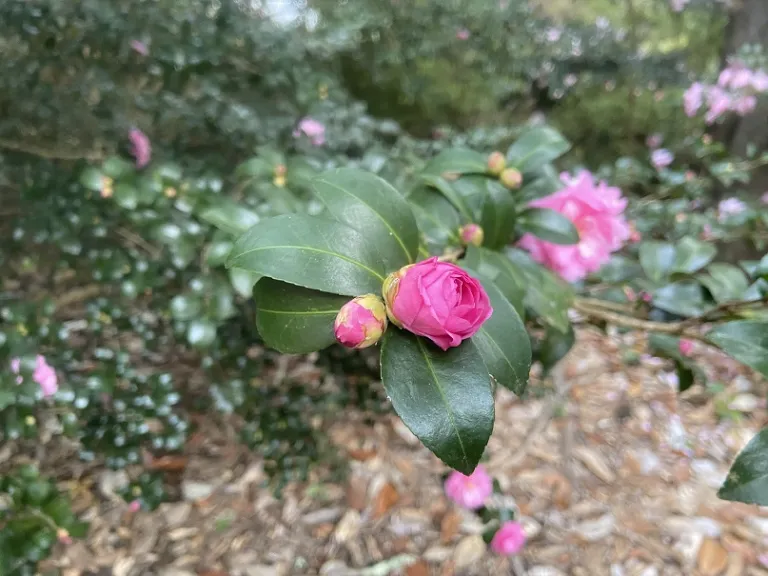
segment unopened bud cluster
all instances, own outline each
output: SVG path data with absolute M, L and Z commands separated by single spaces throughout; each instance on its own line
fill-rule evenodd
M 498 177 L 500 182 L 507 188 L 511 190 L 516 190 L 522 185 L 523 179 L 522 174 L 515 168 L 506 166 L 506 160 L 503 154 L 499 151 L 495 151 L 489 155 L 487 163 L 488 172 L 492 175 Z

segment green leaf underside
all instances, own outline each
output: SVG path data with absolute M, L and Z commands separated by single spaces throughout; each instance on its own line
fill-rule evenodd
M 707 340 L 737 360 L 768 377 L 768 322 L 742 321 L 735 321 L 717 326 L 707 334 Z
M 382 340 L 381 367 L 383 384 L 396 412 L 411 431 L 437 456 L 449 466 L 465 474 L 470 474 L 478 463 L 493 429 L 494 405 L 490 377 L 479 351 L 471 340 L 466 340 L 459 346 L 443 352 L 430 342 L 390 326 Z
M 381 178 L 370 173 L 352 169 L 340 169 L 322 175 L 313 181 L 313 189 L 333 217 L 337 220 L 363 233 L 378 245 L 388 270 L 393 271 L 407 264 L 415 262 L 418 256 L 419 231 L 413 214 L 407 202 L 394 187 Z
M 256 306 L 256 326 L 266 345 L 280 352 L 294 354 L 308 353 L 323 349 L 333 344 L 335 340 L 333 324 L 340 309 L 349 299 L 348 297 L 311 290 L 269 278 L 264 278 L 254 288 L 254 299 Z
M 522 232 L 526 232 L 531 234 L 548 242 L 561 245 L 572 245 L 579 242 L 579 234 L 572 222 L 566 217 L 554 210 L 542 208 L 528 208 L 519 215 L 518 222 L 518 226 Z
M 764 506 L 768 505 L 768 428 L 764 428 L 757 434 L 737 456 L 724 483 L 718 492 L 718 496 L 723 499 Z
M 473 270 L 468 270 L 469 274 L 480 281 L 489 297 L 494 313 L 481 327 L 472 339 L 479 350 L 489 372 L 499 384 L 511 390 L 519 396 L 523 394 L 527 385 L 531 362 L 531 350 L 530 339 L 523 323 L 513 306 L 489 278 Z
M 343 223 L 300 214 L 291 214 L 270 218 L 251 228 L 237 240 L 226 266 L 244 269 L 281 281 L 328 293 L 353 296 L 380 292 L 387 270 L 376 247 L 363 235 Z

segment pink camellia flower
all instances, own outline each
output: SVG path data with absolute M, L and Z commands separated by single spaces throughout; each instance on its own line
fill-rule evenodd
M 693 341 L 686 339 L 680 339 L 678 347 L 680 353 L 684 356 L 689 356 L 692 354 L 694 347 Z
M 756 96 L 752 95 L 745 95 L 733 101 L 733 110 L 739 115 L 744 116 L 754 111 L 757 105 L 757 100 Z
M 378 342 L 386 329 L 387 323 L 387 314 L 384 304 L 379 297 L 374 294 L 369 294 L 352 299 L 340 309 L 334 323 L 334 331 L 337 341 L 347 347 L 360 349 L 369 347 Z
M 147 45 L 143 42 L 134 39 L 130 43 L 131 48 L 140 55 L 145 56 L 149 55 L 149 50 Z
M 520 246 L 528 251 L 534 260 L 556 272 L 564 279 L 571 282 L 579 280 L 596 271 L 609 260 L 612 252 L 619 250 L 631 235 L 631 229 L 623 215 L 627 202 L 618 188 L 609 186 L 603 182 L 595 183 L 593 175 L 587 171 L 582 171 L 577 177 L 569 178 L 567 174 L 560 175 L 567 187 L 551 195 L 532 202 L 531 206 L 551 209 L 561 213 L 572 221 L 579 233 L 580 241 L 574 245 L 560 245 L 544 241 L 530 234 L 525 234 L 520 241 Z
M 462 244 L 468 245 L 481 246 L 484 239 L 484 231 L 478 224 L 471 223 L 464 226 L 459 229 L 459 234 Z
M 294 137 L 299 137 L 303 134 L 307 136 L 312 144 L 316 146 L 324 145 L 325 141 L 325 126 L 320 122 L 310 117 L 304 117 L 299 123 L 297 129 L 293 132 Z
M 151 145 L 148 137 L 140 130 L 136 128 L 132 128 L 129 133 L 129 138 L 132 144 L 132 152 L 135 158 L 136 163 L 136 167 L 140 169 L 145 167 L 150 162 L 151 156 Z
M 705 121 L 709 124 L 714 123 L 718 118 L 731 109 L 732 103 L 732 98 L 730 94 L 717 87 L 712 87 L 707 94 L 707 100 L 709 108 L 705 117 Z
M 684 94 L 683 98 L 684 102 L 684 109 L 687 116 L 691 117 L 695 116 L 698 111 L 704 103 L 704 88 L 703 84 L 696 82 L 689 87 Z
M 655 168 L 660 169 L 668 166 L 674 161 L 674 156 L 669 150 L 661 148 L 653 151 L 651 155 L 651 161 Z
M 663 135 L 659 133 L 655 133 L 650 135 L 646 139 L 646 145 L 651 149 L 655 149 L 659 147 L 663 142 Z
M 429 339 L 443 350 L 460 345 L 463 340 L 472 337 L 493 312 L 488 296 L 481 284 L 461 268 L 451 263 L 440 261 L 436 256 L 427 260 L 403 267 L 386 278 L 382 290 L 389 319 L 397 326 Z
M 481 508 L 487 499 L 493 492 L 492 480 L 482 465 L 478 465 L 469 477 L 457 471 L 453 471 L 446 480 L 444 486 L 447 497 L 456 504 L 464 508 L 475 510 Z
M 520 523 L 512 521 L 508 521 L 503 523 L 494 536 L 490 544 L 491 549 L 494 553 L 505 556 L 512 556 L 518 554 L 524 547 L 526 540 L 526 536 L 523 527 Z
M 463 41 L 469 39 L 470 35 L 470 31 L 469 30 L 465 28 L 460 28 L 456 33 L 457 40 L 458 39 Z
M 55 370 L 48 364 L 42 355 L 38 355 L 36 358 L 36 366 L 33 375 L 33 380 L 39 384 L 44 396 L 47 397 L 55 394 L 58 388 L 57 376 Z
M 757 70 L 752 76 L 752 88 L 758 92 L 763 92 L 768 91 L 768 74 L 763 70 Z

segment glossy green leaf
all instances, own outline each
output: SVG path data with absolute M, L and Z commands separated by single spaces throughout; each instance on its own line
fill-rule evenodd
M 690 237 L 685 237 L 675 245 L 676 257 L 671 271 L 691 274 L 699 270 L 711 262 L 717 253 L 717 249 L 713 243 L 700 241 Z
M 355 296 L 367 293 L 379 293 L 388 271 L 375 245 L 371 244 L 366 236 L 339 222 L 298 214 L 274 217 L 263 221 L 238 238 L 227 263 L 228 267 L 241 268 L 259 274 L 315 290 L 337 294 Z
M 768 322 L 744 321 L 736 321 L 719 325 L 712 329 L 706 336 L 708 341 L 722 350 L 728 355 L 768 377 Z
M 218 239 L 209 244 L 206 250 L 206 263 L 208 266 L 215 267 L 223 265 L 225 263 L 234 244 L 231 240 Z
M 524 302 L 526 291 L 526 279 L 509 261 L 504 255 L 482 247 L 476 247 L 469 245 L 462 263 L 467 267 L 478 272 L 493 281 L 504 297 L 514 307 L 521 319 L 525 319 L 525 309 Z
M 86 188 L 92 191 L 98 192 L 101 191 L 103 184 L 103 180 L 104 174 L 99 170 L 93 167 L 89 167 L 82 171 L 79 177 L 80 183 Z
M 330 216 L 362 233 L 377 245 L 388 270 L 393 271 L 407 264 L 414 263 L 418 258 L 419 231 L 412 211 L 404 197 L 386 181 L 371 173 L 360 170 L 346 168 L 324 173 L 313 181 L 313 190 L 326 207 Z
M 647 277 L 656 282 L 660 281 L 671 273 L 676 259 L 676 249 L 671 243 L 651 241 L 641 242 L 639 249 L 639 257 L 640 263 Z
M 229 268 L 229 274 L 230 282 L 236 293 L 245 298 L 249 298 L 252 296 L 253 288 L 262 276 L 252 272 L 238 268 Z
M 302 206 L 300 201 L 290 189 L 276 186 L 271 182 L 261 182 L 251 187 L 259 198 L 263 200 L 267 208 L 268 214 L 272 216 L 294 213 L 301 210 Z
M 494 403 L 490 377 L 479 351 L 471 340 L 466 340 L 459 346 L 444 352 L 429 342 L 391 326 L 383 337 L 381 353 L 381 370 L 383 384 L 396 412 L 411 431 L 437 456 L 449 466 L 467 475 L 471 473 L 478 463 L 493 429 L 494 415 Z
M 536 347 L 537 357 L 543 368 L 544 374 L 548 374 L 555 365 L 567 355 L 575 343 L 575 333 L 571 325 L 564 333 L 551 327 L 547 328 L 543 338 L 537 343 Z
M 735 501 L 763 506 L 768 506 L 768 428 L 765 428 L 755 435 L 747 445 L 737 456 L 724 483 L 718 492 L 718 496 L 724 500 Z
M 271 176 L 274 172 L 275 165 L 268 162 L 262 158 L 258 157 L 254 157 L 240 164 L 235 171 L 235 176 L 239 178 L 250 178 L 263 177 L 265 178 Z
M 466 175 L 451 183 L 454 190 L 461 196 L 471 215 L 471 222 L 480 222 L 483 207 L 489 194 L 489 185 L 493 184 L 503 189 L 509 196 L 510 192 L 504 188 L 495 180 L 493 180 L 484 175 Z
M 230 200 L 223 198 L 217 198 L 214 204 L 200 212 L 199 217 L 219 229 L 233 235 L 237 235 L 242 234 L 260 221 L 259 216 L 254 212 Z
M 698 282 L 690 281 L 681 281 L 666 285 L 656 290 L 652 294 L 652 302 L 655 307 L 673 314 L 685 317 L 696 317 L 700 316 L 713 307 L 710 303 L 706 302 L 704 298 L 704 294 L 701 286 Z
M 171 316 L 177 320 L 189 320 L 198 316 L 202 309 L 202 302 L 199 296 L 187 294 L 179 294 L 172 299 L 170 305 Z
M 573 300 L 574 295 L 572 287 L 552 272 L 536 263 L 525 253 L 517 249 L 510 249 L 505 252 L 511 262 L 511 267 L 516 270 L 518 274 L 523 276 L 526 293 L 525 298 L 525 304 L 531 309 L 547 324 L 562 332 L 566 332 L 570 325 L 568 310 Z
M 424 183 L 436 189 L 456 208 L 464 222 L 471 222 L 474 218 L 470 207 L 463 196 L 455 189 L 452 183 L 438 176 L 426 174 L 422 174 L 421 178 Z
M 492 315 L 480 328 L 472 339 L 479 350 L 489 372 L 499 384 L 511 390 L 519 396 L 523 394 L 527 385 L 531 361 L 531 350 L 530 339 L 523 323 L 512 304 L 507 300 L 491 279 L 473 270 L 467 270 L 471 275 L 481 282 L 487 293 L 493 309 Z
M 509 243 L 515 226 L 515 219 L 516 203 L 513 195 L 505 188 L 496 182 L 489 180 L 487 186 L 487 194 L 482 209 L 480 224 L 484 233 L 484 246 L 492 250 L 500 249 Z
M 266 345 L 283 353 L 308 353 L 326 348 L 335 342 L 333 323 L 340 308 L 349 301 L 349 297 L 319 292 L 264 277 L 256 286 L 254 293 L 254 299 L 256 306 L 256 326 Z
M 133 210 L 137 208 L 139 204 L 139 192 L 135 186 L 127 182 L 120 182 L 115 185 L 113 195 L 113 200 L 121 207 L 127 210 Z
M 470 149 L 452 148 L 443 151 L 429 161 L 423 170 L 423 174 L 450 179 L 463 174 L 484 174 L 487 170 L 487 158 L 485 155 Z
M 545 241 L 561 245 L 571 245 L 579 242 L 579 233 L 573 224 L 568 218 L 556 211 L 544 208 L 527 208 L 518 215 L 517 228 L 520 234 L 529 233 Z
M 408 199 L 412 206 L 414 215 L 421 230 L 429 244 L 437 245 L 441 249 L 450 243 L 459 243 L 457 232 L 460 225 L 458 212 L 450 202 L 434 189 L 424 186 L 420 186 L 410 193 Z
M 697 278 L 707 289 L 717 303 L 721 303 L 729 301 L 741 300 L 749 287 L 749 282 L 745 273 L 739 268 L 730 264 L 718 263 L 713 263 L 706 269 L 706 273 L 698 274 Z
M 101 167 L 103 174 L 113 179 L 120 178 L 133 173 L 135 170 L 134 164 L 118 156 L 113 156 L 106 159 L 103 163 Z
M 516 168 L 525 174 L 539 169 L 561 156 L 570 150 L 571 145 L 559 132 L 547 126 L 533 127 L 509 147 L 506 157 L 509 165 Z

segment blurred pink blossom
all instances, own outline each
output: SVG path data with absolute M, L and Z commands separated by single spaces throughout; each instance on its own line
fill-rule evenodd
M 325 126 L 320 122 L 310 117 L 304 117 L 299 123 L 297 129 L 293 132 L 294 137 L 299 137 L 303 134 L 307 136 L 312 144 L 316 146 L 324 145 L 325 141 Z
M 757 105 L 757 100 L 756 96 L 752 95 L 746 95 L 739 98 L 733 102 L 733 109 L 738 115 L 744 116 L 754 111 Z
M 694 347 L 694 342 L 690 340 L 686 339 L 680 339 L 678 346 L 679 352 L 684 356 L 689 356 L 692 354 Z
M 134 500 L 128 505 L 129 511 L 134 513 L 139 511 L 141 508 L 141 504 L 140 500 L 136 499 L 138 500 Z
M 469 39 L 470 35 L 470 31 L 469 30 L 465 28 L 460 28 L 456 33 L 456 35 L 457 39 L 461 40 L 465 40 Z
M 704 100 L 704 88 L 703 84 L 696 82 L 689 87 L 684 94 L 684 108 L 687 116 L 692 117 L 696 114 L 703 104 Z
M 136 163 L 136 167 L 140 169 L 145 167 L 151 161 L 151 145 L 148 137 L 140 130 L 136 128 L 132 128 L 129 133 L 129 139 L 132 145 L 132 154 L 134 155 Z
M 670 5 L 671 9 L 675 12 L 681 12 L 689 2 L 691 0 L 670 0 Z
M 731 95 L 718 87 L 712 87 L 707 94 L 707 101 L 709 108 L 705 117 L 705 121 L 709 124 L 711 124 L 726 112 L 730 110 L 732 103 Z
M 472 509 L 478 509 L 482 507 L 487 499 L 493 492 L 492 480 L 482 465 L 478 465 L 469 477 L 457 471 L 453 471 L 448 477 L 445 482 L 445 487 L 446 496 L 452 501 L 463 508 Z
M 130 45 L 133 50 L 139 54 L 143 56 L 148 56 L 149 52 L 148 46 L 143 42 L 133 39 L 135 40 L 131 40 Z
M 524 548 L 526 541 L 526 536 L 523 527 L 520 523 L 512 521 L 508 521 L 503 523 L 494 536 L 490 544 L 491 549 L 494 553 L 505 556 L 512 556 L 517 554 Z
M 768 192 L 765 192 L 761 197 L 761 202 L 765 204 L 768 204 Z
M 598 270 L 610 259 L 611 253 L 621 248 L 631 235 L 631 229 L 623 215 L 627 202 L 618 188 L 609 186 L 604 182 L 595 183 L 594 176 L 588 171 L 583 171 L 573 178 L 564 173 L 560 176 L 567 187 L 551 195 L 531 202 L 530 206 L 551 209 L 561 213 L 571 220 L 579 233 L 580 241 L 573 245 L 559 245 L 542 240 L 530 234 L 525 234 L 518 244 L 528 251 L 533 259 L 554 271 L 569 282 L 577 281 Z
M 653 151 L 651 155 L 651 161 L 654 167 L 658 169 L 663 168 L 668 166 L 674 161 L 674 156 L 669 150 L 661 148 Z
M 48 364 L 42 355 L 38 355 L 36 358 L 36 366 L 33 375 L 33 380 L 39 384 L 44 396 L 47 397 L 56 393 L 58 386 L 57 376 L 55 370 Z
M 13 373 L 17 374 L 16 383 L 20 385 L 23 381 L 23 376 L 19 375 L 21 364 L 21 360 L 18 358 L 13 358 L 11 361 L 11 369 Z
M 737 198 L 733 197 L 722 201 L 718 205 L 718 220 L 721 221 L 726 220 L 728 216 L 740 214 L 747 209 L 747 205 L 742 201 Z
M 663 142 L 663 135 L 659 133 L 655 133 L 650 135 L 646 139 L 646 144 L 648 148 L 653 149 L 659 148 Z

